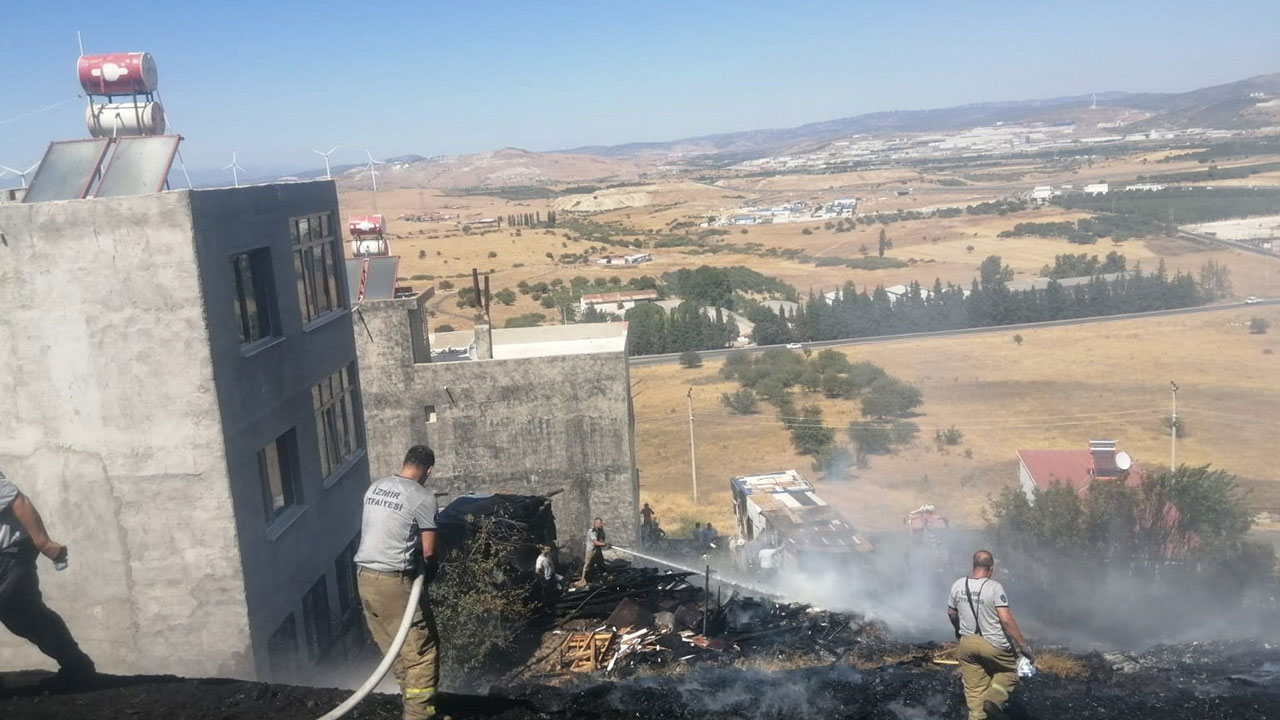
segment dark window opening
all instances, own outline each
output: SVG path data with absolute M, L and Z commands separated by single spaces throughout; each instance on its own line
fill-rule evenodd
M 274 279 L 269 248 L 260 248 L 249 252 L 236 255 L 231 258 L 235 285 L 235 307 L 239 328 L 240 343 L 246 344 L 279 335 L 273 283 Z
M 330 615 L 327 581 L 325 576 L 321 576 L 311 587 L 303 597 L 303 608 L 304 628 L 309 656 L 313 662 L 318 661 L 328 652 L 333 643 L 332 621 Z
M 343 263 L 339 240 L 334 231 L 332 216 L 329 212 L 291 220 L 291 235 L 300 309 L 305 324 L 344 307 L 339 277 Z
M 312 388 L 313 408 L 315 415 L 322 476 L 327 478 L 362 447 L 357 420 L 356 404 L 358 397 L 354 382 L 356 365 L 352 364 L 327 377 Z
M 280 681 L 290 680 L 298 676 L 298 646 L 295 617 L 291 612 L 281 624 L 271 635 L 268 640 L 267 649 L 270 672 L 273 680 Z
M 258 452 L 259 472 L 263 490 L 267 523 L 279 518 L 287 508 L 301 503 L 301 498 L 297 468 L 294 430 L 289 430 Z

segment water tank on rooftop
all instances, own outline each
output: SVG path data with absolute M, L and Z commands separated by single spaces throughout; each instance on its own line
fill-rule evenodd
M 158 84 L 158 72 L 154 59 L 150 53 L 142 52 L 93 54 L 79 57 L 77 69 L 80 83 L 86 93 L 92 95 L 112 95 L 147 94 L 155 91 Z
M 86 110 L 86 124 L 92 137 L 108 137 L 148 136 L 163 134 L 166 126 L 164 111 L 159 102 L 148 101 L 139 103 L 129 102 L 96 104 L 90 103 Z

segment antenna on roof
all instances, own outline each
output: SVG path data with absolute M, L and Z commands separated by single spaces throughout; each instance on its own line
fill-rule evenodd
M 326 171 L 325 179 L 332 179 L 330 167 L 330 155 L 339 148 L 339 144 L 335 144 L 331 149 L 326 152 L 313 149 L 311 151 L 322 156 L 323 157 Z
M 1115 463 L 1117 468 L 1122 471 L 1128 471 L 1132 466 L 1132 458 L 1126 451 L 1119 451 L 1115 457 Z
M 244 172 L 245 170 L 237 164 L 237 159 L 236 152 L 233 150 L 232 160 L 230 164 L 221 168 L 225 170 L 230 169 L 233 174 L 233 182 L 235 187 L 239 188 L 238 176 L 238 172 Z
M 32 165 L 25 170 L 19 170 L 11 167 L 0 165 L 0 169 L 2 169 L 19 176 L 21 181 L 22 188 L 26 189 L 27 185 L 26 176 L 40 165 L 40 161 Z

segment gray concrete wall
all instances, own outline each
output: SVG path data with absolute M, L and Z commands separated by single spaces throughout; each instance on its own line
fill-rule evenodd
M 70 547 L 71 569 L 57 574 L 43 558 L 39 569 L 45 596 L 105 672 L 250 677 L 254 673 L 248 612 L 223 437 L 194 248 L 188 191 L 149 196 L 0 206 L 0 466 L 36 502 L 54 538 Z M 50 661 L 26 643 L 0 629 L 0 668 L 50 667 Z M 211 315 L 231 311 L 226 305 L 206 308 Z
M 199 263 L 209 315 L 209 332 L 216 392 L 225 434 L 226 451 L 258 676 L 268 678 L 267 639 L 292 612 L 304 666 L 307 655 L 302 596 L 321 576 L 325 577 L 334 621 L 339 610 L 334 560 L 359 532 L 362 497 L 369 480 L 367 457 L 362 451 L 326 478 L 321 475 L 319 439 L 311 395 L 312 386 L 357 360 L 351 313 L 348 307 L 303 326 L 288 219 L 323 212 L 333 212 L 336 227 L 340 227 L 336 189 L 331 181 L 320 181 L 192 192 Z M 282 340 L 251 353 L 242 352 L 238 334 L 231 255 L 263 247 L 270 247 Z M 274 522 L 267 523 L 257 458 L 258 451 L 292 428 L 296 431 L 302 503 Z M 339 261 L 337 271 L 339 283 L 345 286 L 346 276 Z
M 425 442 L 437 452 L 437 468 L 429 484 L 437 491 L 458 494 L 470 491 L 541 493 L 564 489 L 553 501 L 561 547 L 570 555 L 582 556 L 588 524 L 595 515 L 605 518 L 612 543 L 633 544 L 637 534 L 638 490 L 634 468 L 633 428 L 628 364 L 625 352 L 446 363 L 413 363 L 409 314 L 417 300 L 363 302 L 357 309 L 356 336 L 365 397 L 371 471 L 375 477 L 396 472 L 406 447 Z M 428 424 L 424 408 L 433 404 L 437 420 Z

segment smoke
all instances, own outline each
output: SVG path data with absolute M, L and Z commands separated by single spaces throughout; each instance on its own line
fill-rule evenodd
M 969 574 L 973 550 L 990 548 L 998 559 L 994 577 L 1004 585 L 1016 620 L 1032 644 L 1061 646 L 1077 651 L 1128 649 L 1142 650 L 1158 644 L 1244 639 L 1280 639 L 1280 625 L 1274 577 L 1262 570 L 1251 575 L 1230 567 L 1222 573 L 1197 565 L 1169 565 L 1152 568 L 1074 560 L 1064 557 L 1022 557 L 1007 553 L 980 533 L 951 530 L 932 535 L 892 534 L 880 537 L 876 551 L 853 558 L 833 556 L 828 559 L 808 557 L 763 582 L 779 597 L 841 612 L 855 613 L 884 624 L 900 640 L 915 642 L 950 641 L 954 633 L 946 615 L 947 595 L 954 580 Z

